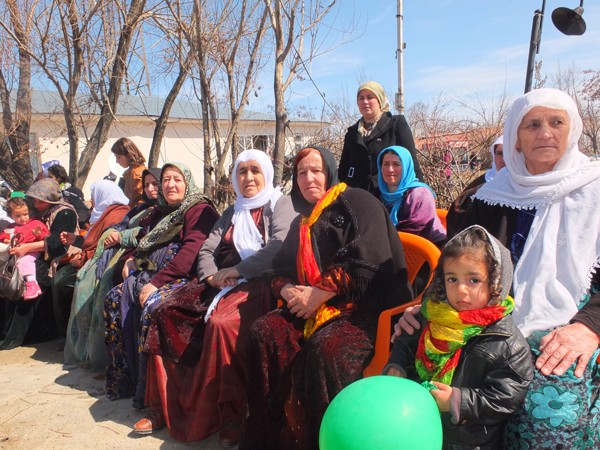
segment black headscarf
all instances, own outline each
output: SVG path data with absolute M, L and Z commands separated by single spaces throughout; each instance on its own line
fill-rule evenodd
M 160 183 L 161 171 L 163 170 L 160 168 L 145 168 L 142 173 L 142 180 L 143 188 L 142 197 L 144 201 L 147 206 L 153 205 L 157 203 L 157 199 L 151 200 L 146 195 L 144 187 L 145 185 L 145 179 L 146 175 L 150 174 L 156 179 L 157 183 Z
M 305 216 L 309 216 L 314 206 L 305 199 L 297 183 L 297 166 L 299 162 L 296 158 L 294 161 L 292 181 L 292 189 L 290 194 L 295 211 Z M 339 183 L 337 165 L 335 158 L 331 151 L 323 147 L 317 146 L 304 147 L 317 150 L 321 155 L 326 173 L 327 179 L 326 190 Z

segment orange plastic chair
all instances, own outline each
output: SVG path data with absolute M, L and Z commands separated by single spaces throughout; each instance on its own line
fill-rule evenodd
M 448 211 L 444 209 L 438 208 L 436 208 L 436 213 L 444 227 L 445 228 L 447 229 L 446 221 L 446 217 L 448 213 Z
M 401 314 L 407 308 L 421 303 L 423 292 L 420 292 L 412 301 L 396 307 L 384 311 L 379 315 L 375 347 L 375 355 L 363 372 L 364 377 L 380 375 L 384 367 L 388 360 L 390 351 L 390 340 L 392 333 L 392 317 Z M 434 269 L 437 265 L 441 252 L 433 243 L 422 237 L 413 234 L 402 232 L 398 233 L 403 245 L 407 266 L 409 282 L 413 284 L 421 267 L 427 263 L 431 269 L 430 275 L 427 285 L 432 281 Z

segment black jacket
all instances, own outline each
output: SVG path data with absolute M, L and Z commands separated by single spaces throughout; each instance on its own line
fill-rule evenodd
M 416 149 L 411 130 L 404 116 L 396 115 L 386 112 L 379 120 L 370 135 L 363 139 L 358 130 L 359 122 L 349 127 L 345 136 L 344 144 L 338 170 L 339 179 L 352 187 L 358 187 L 374 193 L 378 185 L 377 174 L 377 157 L 382 150 L 393 145 L 398 145 L 406 148 L 412 155 L 416 177 L 423 181 L 423 176 L 419 162 L 416 155 Z
M 507 316 L 488 326 L 478 335 L 470 339 L 463 348 L 451 383 L 453 387 L 460 388 L 460 407 L 457 411 L 458 425 L 452 422 L 450 413 L 441 413 L 444 438 L 444 449 L 453 450 L 463 449 L 500 450 L 505 426 L 510 415 L 518 410 L 524 400 L 530 383 L 533 377 L 533 366 L 530 349 L 525 339 L 514 323 L 511 316 Z M 419 334 L 410 335 L 404 334 L 395 341 L 387 368 L 393 365 L 404 370 L 409 378 L 420 381 L 414 366 Z

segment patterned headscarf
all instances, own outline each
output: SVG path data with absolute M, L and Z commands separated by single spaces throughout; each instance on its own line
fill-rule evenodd
M 52 204 L 60 204 L 64 203 L 63 196 L 59 185 L 53 178 L 43 178 L 36 182 L 27 190 L 26 195 L 33 198 Z
M 390 213 L 390 218 L 395 226 L 399 222 L 398 214 L 403 203 L 404 195 L 407 190 L 417 187 L 426 187 L 431 190 L 428 185 L 418 180 L 415 173 L 413 160 L 411 154 L 406 148 L 399 146 L 390 146 L 381 151 L 377 158 L 378 176 L 378 185 L 381 193 L 381 197 L 386 205 L 392 205 L 392 209 Z M 382 162 L 385 154 L 391 152 L 395 154 L 400 158 L 402 169 L 401 180 L 396 192 L 390 192 L 381 172 Z
M 192 206 L 203 202 L 212 204 L 211 200 L 200 192 L 200 190 L 195 184 L 193 176 L 189 169 L 185 164 L 177 162 L 168 162 L 163 167 L 161 173 L 159 186 L 158 205 L 159 209 L 168 213 L 153 229 L 140 240 L 138 248 L 142 255 L 149 252 L 163 244 L 173 241 L 183 227 L 183 222 L 185 214 Z M 181 172 L 184 177 L 186 188 L 182 201 L 176 205 L 168 205 L 162 191 L 162 179 L 166 170 L 170 168 L 175 168 Z
M 367 81 L 360 85 L 357 91 L 357 97 L 362 90 L 367 90 L 373 93 L 377 98 L 382 112 L 388 112 L 390 109 L 390 105 L 385 92 L 384 88 L 378 83 L 374 81 Z

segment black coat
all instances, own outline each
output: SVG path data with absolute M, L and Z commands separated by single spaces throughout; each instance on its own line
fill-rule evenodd
M 377 174 L 378 170 L 377 163 L 377 157 L 383 149 L 393 145 L 398 145 L 406 148 L 412 155 L 416 175 L 419 180 L 424 180 L 420 165 L 416 155 L 416 149 L 411 130 L 404 116 L 400 115 L 393 115 L 387 112 L 380 118 L 372 132 L 365 138 L 359 134 L 358 129 L 360 121 L 349 127 L 345 136 L 344 144 L 338 170 L 339 179 L 352 187 L 358 187 L 373 193 L 376 192 L 378 184 Z
M 444 438 L 444 449 L 453 450 L 476 449 L 500 450 L 505 426 L 510 415 L 518 410 L 524 400 L 530 383 L 533 377 L 533 366 L 530 349 L 525 339 L 514 323 L 511 316 L 506 316 L 497 322 L 488 326 L 478 335 L 470 339 L 463 348 L 451 384 L 460 389 L 459 425 L 452 423 L 450 413 L 441 413 Z M 395 340 L 389 364 L 402 368 L 410 378 L 420 381 L 414 367 L 419 334 L 410 335 L 404 334 Z

